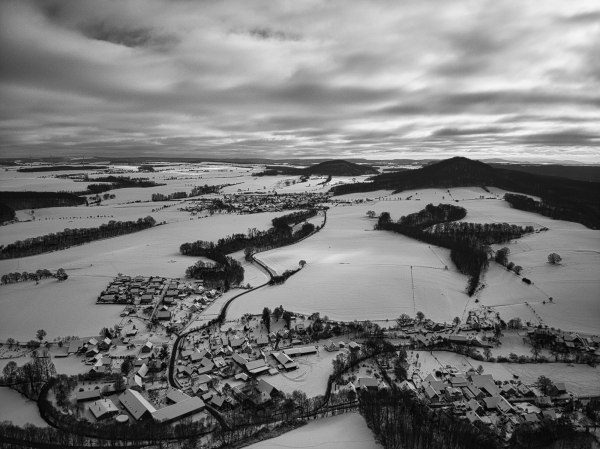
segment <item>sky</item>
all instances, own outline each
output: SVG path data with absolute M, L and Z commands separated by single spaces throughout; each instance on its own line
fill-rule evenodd
M 288 0 L 180 0 L 59 1 L 0 0 L 0 157 L 57 156 L 160 156 L 242 158 L 443 158 L 457 155 L 485 159 L 600 161 L 600 0 L 503 0 Z

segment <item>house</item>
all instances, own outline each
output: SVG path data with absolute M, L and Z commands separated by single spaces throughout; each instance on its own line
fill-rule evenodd
M 485 408 L 487 410 L 496 410 L 502 414 L 506 414 L 514 411 L 513 407 L 508 402 L 504 397 L 500 396 L 496 396 L 494 397 L 487 397 L 483 399 Z
M 147 353 L 152 352 L 154 345 L 152 342 L 148 341 L 142 346 L 141 352 L 143 353 Z
M 500 396 L 502 392 L 501 390 L 495 383 L 491 382 L 488 382 L 479 388 L 483 391 L 489 395 L 493 397 L 496 396 Z
M 220 357 L 214 357 L 212 361 L 218 369 L 225 367 L 227 364 L 224 359 L 225 358 L 218 356 Z
M 157 410 L 152 413 L 152 418 L 157 422 L 163 424 L 170 423 L 179 420 L 196 413 L 202 411 L 205 407 L 203 400 L 197 397 L 188 397 L 188 399 L 181 401 L 167 407 Z
M 171 318 L 171 312 L 167 310 L 162 310 L 157 312 L 156 316 L 158 320 L 170 320 Z
M 450 402 L 460 401 L 462 398 L 462 392 L 460 389 L 452 387 L 446 387 L 445 389 L 444 396 L 447 401 Z
M 229 339 L 229 346 L 235 350 L 241 347 L 245 341 L 245 339 L 239 338 L 233 338 Z
M 567 394 L 566 386 L 564 382 L 557 382 L 548 388 L 548 395 L 552 397 L 562 396 L 563 395 Z
M 529 397 L 531 398 L 535 397 L 535 393 L 529 388 L 525 385 L 524 384 L 520 384 L 519 386 L 518 384 L 517 390 L 519 394 L 525 397 Z
M 335 343 L 331 340 L 329 340 L 324 346 L 325 349 L 329 352 L 339 351 L 340 349 L 339 345 Z
M 148 373 L 149 370 L 147 365 L 145 364 L 143 364 L 138 370 L 136 374 L 142 378 L 145 378 Z
M 83 344 L 83 340 L 71 340 L 69 341 L 68 354 L 75 354 L 79 352 L 83 347 L 84 343 Z
M 486 384 L 489 382 L 494 382 L 493 376 L 491 375 L 471 375 L 469 379 L 476 387 L 480 389 Z
M 97 389 L 92 390 L 80 391 L 76 393 L 76 399 L 78 402 L 81 401 L 86 401 L 95 400 L 100 398 L 100 391 L 99 389 Z
M 152 294 L 143 294 L 140 299 L 140 304 L 149 304 L 152 302 L 153 296 Z
M 133 378 L 130 378 L 128 384 L 129 388 L 138 391 L 142 391 L 144 387 L 143 380 L 140 376 L 136 374 Z
M 156 410 L 139 392 L 129 389 L 127 389 L 118 399 L 128 412 L 137 420 L 153 417 L 151 416 Z
M 542 413 L 542 415 L 546 418 L 553 420 L 556 420 L 557 418 L 557 414 L 555 410 L 544 410 Z
M 467 399 L 473 399 L 477 400 L 480 399 L 485 396 L 483 392 L 478 388 L 474 385 L 472 384 L 462 388 L 463 394 Z
M 192 350 L 185 350 L 181 352 L 181 358 L 186 359 L 190 358 L 193 354 L 197 353 L 196 351 Z
M 119 414 L 119 410 L 115 404 L 109 399 L 95 401 L 89 404 L 88 408 L 96 420 L 99 421 Z
M 98 347 L 100 350 L 105 351 L 109 349 L 112 343 L 112 341 L 110 338 L 106 338 L 99 342 Z
M 260 373 L 268 371 L 271 367 L 262 359 L 259 359 L 249 362 L 245 365 L 245 369 L 251 374 L 260 374 Z
M 232 354 L 232 360 L 241 367 L 244 368 L 248 362 L 247 356 L 244 356 L 237 353 L 233 353 L 235 354 Z
M 196 380 L 196 384 L 205 384 L 208 386 L 212 386 L 213 380 L 211 376 L 205 374 L 201 374 Z
M 87 358 L 88 357 L 93 357 L 100 353 L 99 352 L 98 348 L 95 346 L 88 346 L 88 347 L 85 354 Z
M 513 385 L 509 383 L 510 384 L 506 384 L 501 387 L 501 394 L 506 397 L 516 396 L 517 392 L 516 388 Z
M 472 423 L 478 422 L 482 420 L 481 419 L 479 415 L 475 412 L 471 410 L 468 410 L 465 415 L 468 420 Z
M 215 395 L 211 397 L 210 402 L 211 405 L 219 410 L 224 408 L 225 404 L 225 397 L 219 395 Z
M 467 381 L 464 377 L 460 376 L 456 376 L 454 377 L 450 377 L 449 381 L 450 381 L 451 386 L 454 388 L 458 388 L 467 387 L 468 385 Z
M 424 392 L 424 393 L 426 397 L 430 402 L 435 403 L 439 402 L 441 396 L 438 391 L 437 391 L 429 385 L 425 387 Z
M 249 376 L 245 373 L 240 373 L 234 376 L 235 380 L 241 380 L 245 382 L 248 380 Z
M 287 354 L 283 353 L 271 353 L 271 354 L 277 361 L 280 364 L 282 368 L 283 369 L 287 371 L 297 369 L 298 367 L 297 363 L 294 362 Z
M 259 346 L 265 346 L 269 344 L 269 340 L 267 336 L 261 335 L 256 338 L 256 345 Z
M 363 377 L 358 379 L 356 383 L 356 387 L 359 388 L 363 387 L 369 390 L 378 390 L 379 388 L 379 383 L 377 379 L 372 377 Z
M 296 347 L 288 349 L 283 350 L 283 353 L 290 357 L 296 357 L 306 355 L 316 354 L 318 352 L 317 347 L 313 346 L 310 346 L 306 347 Z
M 260 379 L 257 384 L 256 387 L 257 390 L 262 393 L 266 393 L 269 397 L 269 399 L 279 394 L 279 390 L 272 385 L 262 379 Z
M 205 357 L 203 357 L 200 361 L 200 365 L 204 368 L 208 370 L 212 370 L 215 368 L 215 364 L 209 359 Z
M 360 350 L 361 346 L 361 345 L 355 342 L 351 342 L 349 343 L 348 344 L 348 348 L 352 351 L 356 351 Z
M 468 407 L 474 412 L 479 414 L 482 410 L 482 408 L 481 404 L 477 401 L 473 399 L 472 399 L 467 402 Z

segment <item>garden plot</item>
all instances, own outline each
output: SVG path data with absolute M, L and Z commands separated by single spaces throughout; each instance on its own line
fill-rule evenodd
M 46 422 L 40 417 L 37 405 L 35 401 L 30 401 L 25 398 L 19 393 L 8 388 L 0 388 L 0 421 L 12 421 L 13 424 L 21 426 L 28 424 L 32 424 L 39 427 L 47 427 Z
M 331 449 L 378 449 L 382 447 L 375 440 L 373 434 L 360 414 L 354 412 L 325 418 L 310 422 L 304 426 L 293 430 L 278 437 L 253 444 L 247 449 L 299 449 L 308 448 Z

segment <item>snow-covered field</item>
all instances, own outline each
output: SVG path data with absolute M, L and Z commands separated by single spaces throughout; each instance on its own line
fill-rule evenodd
M 347 320 L 362 319 L 381 320 L 392 319 L 405 312 L 412 316 L 419 309 L 428 317 L 438 321 L 451 321 L 454 316 L 465 318 L 469 309 L 479 305 L 464 293 L 467 278 L 457 272 L 449 257 L 449 250 L 427 245 L 397 234 L 371 230 L 377 220 L 366 218 L 366 210 L 391 212 L 393 220 L 418 211 L 430 203 L 453 202 L 450 197 L 463 200 L 458 203 L 469 211 L 464 221 L 514 223 L 522 226 L 549 227 L 549 231 L 526 236 L 513 243 L 495 245 L 495 250 L 507 245 L 511 250 L 510 260 L 524 267 L 523 275 L 533 280 L 533 285 L 524 284 L 520 277 L 492 262 L 484 279 L 487 286 L 478 294 L 479 304 L 496 307 L 505 320 L 520 315 L 524 321 L 542 322 L 554 327 L 598 334 L 600 326 L 600 232 L 587 229 L 580 224 L 554 220 L 532 213 L 511 209 L 508 203 L 495 199 L 476 199 L 481 197 L 503 196 L 504 191 L 496 188 L 493 196 L 478 187 L 446 190 L 436 189 L 402 192 L 379 201 L 349 206 L 334 206 L 328 212 L 327 224 L 323 230 L 310 238 L 297 244 L 259 254 L 258 258 L 278 272 L 297 267 L 299 260 L 306 260 L 308 265 L 284 284 L 247 295 L 242 304 L 232 304 L 231 317 L 237 317 L 246 312 L 259 313 L 264 306 L 273 307 L 279 305 L 301 313 L 319 311 L 333 319 Z M 560 267 L 547 264 L 547 255 L 555 250 L 564 256 Z M 360 194 L 362 199 L 380 196 Z M 348 199 L 358 198 L 349 194 Z
M 247 449 L 289 449 L 296 448 L 301 449 L 308 448 L 331 449 L 378 449 L 382 447 L 375 440 L 371 431 L 362 417 L 356 412 L 326 418 L 310 422 L 304 426 L 284 434 L 276 438 L 253 444 Z
M 40 417 L 37 405 L 34 401 L 30 401 L 26 399 L 17 392 L 8 388 L 0 388 L 0 421 L 12 421 L 13 424 L 23 426 L 29 423 L 41 427 L 47 427 L 46 422 Z

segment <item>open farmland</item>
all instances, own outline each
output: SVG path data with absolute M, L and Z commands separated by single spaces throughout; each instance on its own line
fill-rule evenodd
M 469 211 L 463 222 L 506 222 L 523 226 L 547 227 L 551 230 L 518 239 L 517 243 L 494 246 L 516 248 L 508 258 L 523 266 L 525 276 L 531 269 L 532 287 L 522 283 L 521 278 L 492 262 L 484 280 L 486 287 L 475 297 L 469 298 L 464 292 L 467 277 L 457 272 L 446 249 L 430 246 L 398 234 L 371 230 L 376 220 L 366 218 L 366 211 L 390 212 L 393 219 L 421 210 L 428 203 L 452 203 L 447 192 L 440 189 L 409 191 L 387 197 L 383 200 L 345 206 L 335 206 L 328 211 L 327 225 L 321 232 L 298 244 L 261 253 L 257 257 L 278 273 L 296 268 L 299 260 L 306 260 L 307 266 L 282 286 L 270 287 L 246 296 L 231 307 L 231 316 L 236 317 L 248 311 L 258 313 L 266 306 L 272 308 L 280 305 L 300 313 L 319 311 L 333 319 L 347 320 L 362 319 L 380 320 L 393 319 L 403 312 L 412 316 L 418 309 L 434 320 L 450 322 L 455 316 L 465 318 L 467 309 L 477 306 L 474 299 L 478 298 L 482 305 L 498 306 L 503 318 L 510 319 L 516 311 L 501 307 L 515 307 L 530 310 L 523 302 L 541 303 L 554 293 L 555 304 L 535 308 L 546 324 L 559 327 L 563 324 L 592 333 L 600 331 L 600 304 L 597 300 L 600 283 L 599 260 L 600 232 L 590 230 L 578 224 L 555 220 L 532 213 L 509 208 L 509 203 L 495 199 L 471 199 L 491 195 L 478 188 L 449 189 L 454 198 L 472 198 L 458 203 Z M 557 239 L 554 247 L 566 254 L 564 266 L 548 266 L 546 258 L 553 248 L 549 239 Z M 543 247 L 535 264 L 519 261 L 524 248 L 535 248 L 537 244 Z M 346 199 L 379 198 L 363 194 L 355 194 Z M 569 248 L 573 250 L 573 268 L 568 268 Z M 536 276 L 535 268 L 549 274 Z M 525 313 L 524 318 L 535 319 L 535 314 Z M 558 300 L 567 296 L 568 289 L 570 300 Z M 334 199 L 345 200 L 345 195 Z M 496 189 L 500 196 L 505 192 Z M 586 253 L 580 249 L 590 248 Z
M 247 449 L 301 449 L 318 447 L 320 449 L 377 449 L 383 447 L 376 443 L 372 433 L 361 416 L 357 413 L 349 413 L 310 422 L 306 425 L 273 439 L 253 444 Z

